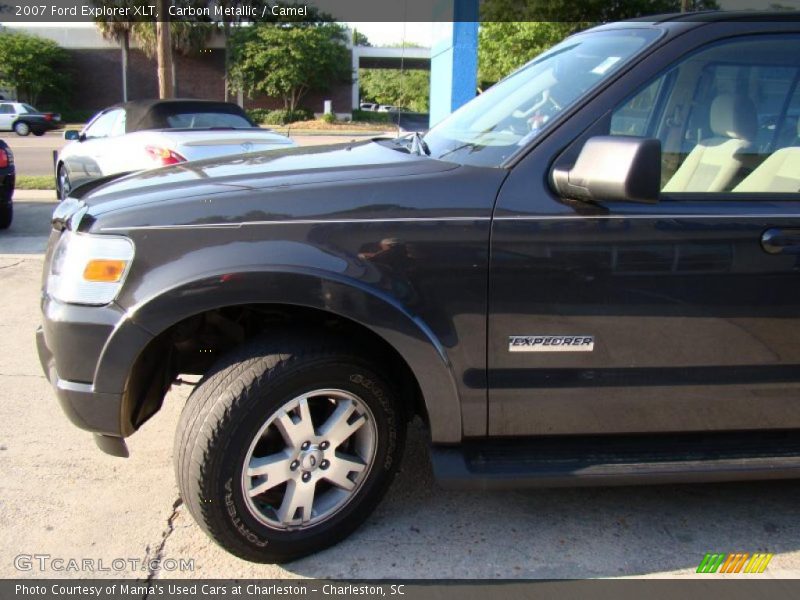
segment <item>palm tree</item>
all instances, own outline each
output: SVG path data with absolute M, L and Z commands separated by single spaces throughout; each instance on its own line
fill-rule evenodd
M 123 89 L 123 102 L 128 100 L 127 83 L 128 60 L 131 41 L 135 41 L 147 57 L 159 59 L 159 92 L 161 97 L 174 96 L 175 80 L 174 64 L 171 58 L 173 50 L 185 55 L 198 51 L 207 43 L 213 27 L 210 23 L 198 22 L 171 21 L 161 37 L 157 33 L 158 25 L 146 15 L 136 20 L 97 20 L 96 24 L 106 39 L 112 39 L 120 43 L 122 51 Z M 146 0 L 91 0 L 95 6 L 124 7 L 146 6 L 150 3 Z M 159 52 L 159 40 L 163 44 L 165 39 L 172 39 L 166 43 L 169 47 Z M 166 14 L 166 9 L 162 7 L 162 14 Z M 187 3 L 199 3 L 195 0 Z
M 134 23 L 129 21 L 113 20 L 108 21 L 96 21 L 96 24 L 105 39 L 113 40 L 120 44 L 122 59 L 122 93 L 123 103 L 128 101 L 127 77 L 131 35 Z

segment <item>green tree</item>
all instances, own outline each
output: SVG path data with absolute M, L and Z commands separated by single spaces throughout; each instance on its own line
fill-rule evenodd
M 183 55 L 193 54 L 204 48 L 213 30 L 212 23 L 193 21 L 171 21 L 169 26 L 172 50 Z M 143 52 L 150 58 L 155 57 L 157 49 L 156 27 L 154 22 L 141 22 L 133 24 L 133 33 Z
M 63 98 L 69 79 L 65 71 L 68 60 L 67 52 L 52 41 L 21 32 L 13 32 L 4 29 L 0 34 L 0 85 L 16 89 L 20 98 L 32 104 L 36 105 L 44 94 L 57 94 Z
M 487 87 L 571 34 L 601 22 L 615 21 L 655 14 L 692 10 L 702 10 L 719 8 L 715 0 L 627 0 L 623 2 L 610 2 L 606 0 L 583 0 L 579 2 L 564 0 L 485 0 L 481 7 L 482 24 L 479 33 L 479 80 L 481 87 Z
M 542 22 L 609 22 L 644 16 L 674 12 L 714 9 L 718 8 L 717 0 L 627 0 L 620 2 L 605 0 L 582 0 L 578 2 L 571 0 L 484 0 L 481 6 L 481 22 L 537 21 Z
M 405 107 L 416 112 L 428 112 L 429 108 L 430 82 L 430 72 L 422 70 L 377 69 L 360 69 L 359 74 L 360 94 L 362 101 Z
M 369 41 L 368 37 L 364 34 L 356 29 L 353 29 L 352 33 L 352 37 L 351 41 L 353 46 L 358 46 L 369 47 L 372 45 Z
M 295 111 L 308 91 L 327 89 L 337 83 L 345 83 L 351 80 L 351 72 L 349 51 L 345 45 L 347 38 L 346 30 L 335 23 L 299 23 L 260 23 L 239 30 L 232 36 L 230 80 L 234 89 L 240 89 L 249 95 L 258 92 L 283 99 L 285 110 Z
M 92 4 L 98 7 L 115 8 L 129 8 L 132 16 L 115 18 L 111 20 L 98 19 L 94 22 L 105 38 L 114 40 L 120 44 L 122 55 L 123 100 L 127 102 L 127 80 L 128 60 L 131 41 L 136 41 L 148 58 L 155 58 L 157 54 L 158 41 L 155 22 L 149 17 L 136 17 L 133 8 L 149 6 L 149 0 L 91 0 Z M 171 46 L 170 50 L 186 55 L 199 51 L 205 46 L 215 26 L 208 22 L 198 21 L 169 21 L 169 27 Z M 179 7 L 201 7 L 207 3 L 202 0 L 179 0 L 172 3 Z
M 586 27 L 587 23 L 557 22 L 489 22 L 483 24 L 479 30 L 478 71 L 479 86 L 484 89 L 501 79 L 514 70 L 576 31 Z

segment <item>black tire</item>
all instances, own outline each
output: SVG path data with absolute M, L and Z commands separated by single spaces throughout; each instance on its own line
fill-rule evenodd
M 406 423 L 397 400 L 388 383 L 373 366 L 344 345 L 296 336 L 275 340 L 258 340 L 221 359 L 193 392 L 183 410 L 176 433 L 174 459 L 178 485 L 182 499 L 201 528 L 221 546 L 235 555 L 254 562 L 286 562 L 310 554 L 337 543 L 356 529 L 379 503 L 395 475 L 404 445 Z M 251 444 L 264 424 L 293 398 L 318 389 L 338 389 L 357 396 L 371 412 L 376 430 L 374 458 L 363 479 L 343 506 L 321 522 L 290 529 L 275 529 L 261 522 L 248 506 L 242 483 L 244 464 Z
M 66 199 L 71 189 L 71 183 L 68 172 L 63 164 L 58 167 L 56 178 L 56 186 L 57 198 L 62 201 Z
M 45 130 L 33 130 L 33 134 L 38 137 L 40 137 L 44 135 L 45 134 Z
M 15 133 L 20 136 L 24 137 L 29 135 L 31 131 L 31 127 L 23 121 L 17 121 L 13 127 Z
M 10 202 L 6 203 L 0 203 L 0 230 L 4 230 L 10 227 L 13 219 L 13 204 Z

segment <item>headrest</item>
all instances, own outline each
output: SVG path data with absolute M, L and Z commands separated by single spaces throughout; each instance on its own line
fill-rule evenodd
M 752 141 L 756 138 L 758 125 L 755 105 L 747 96 L 739 94 L 720 94 L 712 102 L 710 112 L 710 126 L 715 135 L 724 136 L 731 138 Z

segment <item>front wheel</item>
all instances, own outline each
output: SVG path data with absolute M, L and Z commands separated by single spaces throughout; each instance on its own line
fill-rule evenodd
M 405 435 L 405 423 L 395 396 L 384 378 L 367 362 L 343 348 L 312 350 L 318 343 L 280 345 L 258 342 L 221 361 L 192 394 L 183 411 L 176 436 L 175 463 L 180 495 L 201 527 L 219 544 L 239 557 L 258 562 L 285 562 L 334 545 L 358 527 L 381 500 L 397 469 Z
M 72 187 L 70 177 L 66 168 L 63 164 L 58 167 L 56 184 L 57 188 L 57 195 L 59 199 L 63 201 L 69 196 Z

